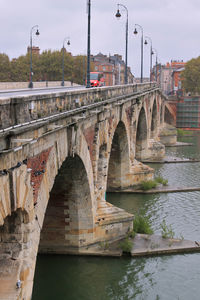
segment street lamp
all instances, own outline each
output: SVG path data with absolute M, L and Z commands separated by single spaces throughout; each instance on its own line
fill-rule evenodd
M 32 68 L 32 34 L 33 30 L 37 28 L 36 33 L 34 33 L 38 36 L 40 34 L 38 29 L 38 25 L 36 25 L 32 27 L 30 33 L 30 79 L 29 86 L 27 87 L 32 88 L 33 88 L 32 75 L 33 75 Z
M 137 24 L 135 24 L 135 28 L 134 32 L 135 36 L 138 32 L 137 30 L 137 26 L 141 31 L 142 35 L 141 33 L 141 84 L 143 81 L 143 29 L 141 25 Z
M 68 46 L 70 45 L 70 40 L 68 36 L 67 38 L 65 38 L 63 42 L 62 53 L 62 79 L 61 86 L 64 86 L 65 85 L 64 76 L 64 54 L 65 50 L 64 45 L 66 41 Z
M 155 79 L 157 84 L 157 68 L 158 56 L 157 51 L 154 47 L 152 50 L 153 50 L 153 55 L 155 51 L 156 55 L 156 59 L 155 72 Z
M 126 6 L 122 4 L 118 4 L 118 7 L 117 12 L 115 16 L 119 19 L 121 16 L 119 9 L 120 6 L 124 8 L 127 14 L 126 25 L 126 41 L 125 56 L 125 84 L 129 83 L 128 82 L 127 69 L 128 58 L 127 60 L 128 56 L 128 10 Z
M 151 78 L 152 64 L 152 57 L 153 53 L 152 48 L 152 41 L 150 37 L 146 36 L 145 39 L 145 40 L 144 44 L 147 45 L 148 44 L 147 40 L 149 40 L 150 44 L 150 81 L 151 83 Z
M 90 29 L 91 13 L 91 0 L 88 0 L 87 6 L 88 8 L 87 12 L 88 14 L 88 28 L 87 45 L 87 79 L 86 88 L 90 88 Z

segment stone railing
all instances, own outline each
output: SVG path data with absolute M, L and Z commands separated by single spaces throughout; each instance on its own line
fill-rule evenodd
M 0 82 L 0 90 L 8 90 L 23 89 L 27 89 L 28 87 L 29 82 Z M 53 87 L 61 86 L 61 81 L 42 81 L 40 82 L 33 82 L 34 88 L 38 88 Z M 67 81 L 65 81 L 65 86 L 71 86 L 71 82 Z
M 0 129 L 2 129 L 19 124 L 46 117 L 58 113 L 71 110 L 76 108 L 103 101 L 109 99 L 116 98 L 122 96 L 126 97 L 129 96 L 156 88 L 156 84 L 144 83 L 145 84 L 129 85 L 123 85 L 107 87 L 86 89 L 80 89 L 62 92 L 61 91 L 52 93 L 48 92 L 48 94 L 25 96 L 14 96 L 11 98 L 0 98 Z

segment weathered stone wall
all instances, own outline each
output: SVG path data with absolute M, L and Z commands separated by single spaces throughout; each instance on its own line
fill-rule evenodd
M 113 98 L 119 96 L 124 96 L 128 95 L 145 90 L 149 90 L 150 86 L 149 84 L 141 84 L 139 85 L 132 85 L 112 87 L 106 87 L 91 89 L 85 89 L 76 91 L 60 92 L 51 94 L 43 95 L 26 96 L 6 99 L 0 101 L 0 129 L 30 121 L 42 118 L 58 113 L 75 109 L 75 108 L 82 107 L 86 105 L 97 103 L 107 99 Z

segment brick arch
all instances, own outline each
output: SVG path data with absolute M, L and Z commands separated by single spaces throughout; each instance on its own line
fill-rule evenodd
M 136 159 L 141 160 L 144 154 L 147 149 L 148 145 L 148 127 L 146 113 L 144 107 L 142 107 L 139 113 L 138 120 L 137 120 L 136 139 L 136 146 L 135 155 Z
M 40 247 L 42 251 L 47 252 L 61 253 L 61 249 L 63 249 L 63 253 L 67 252 L 67 248 L 74 247 L 79 247 L 87 245 L 92 239 L 92 233 L 94 226 L 92 211 L 93 211 L 91 195 L 87 173 L 83 162 L 77 154 L 66 158 L 57 175 L 51 192 L 45 216 L 41 237 Z
M 114 134 L 112 138 L 112 143 L 109 151 L 110 153 L 109 158 L 108 169 L 107 188 L 108 190 L 112 190 L 112 188 L 121 188 L 126 186 L 126 175 L 129 174 L 130 170 L 129 153 L 129 143 L 126 126 L 125 126 L 124 122 L 120 121 L 119 122 L 114 132 Z

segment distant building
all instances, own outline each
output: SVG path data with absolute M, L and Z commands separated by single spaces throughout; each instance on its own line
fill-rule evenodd
M 156 81 L 156 77 L 157 77 L 157 81 L 160 85 L 163 92 L 167 95 L 175 95 L 179 92 L 181 92 L 181 73 L 184 69 L 184 67 L 186 63 L 181 60 L 171 60 L 171 62 L 166 63 L 166 65 L 157 64 L 157 68 L 156 66 L 153 67 L 152 72 L 152 77 L 153 81 Z
M 32 55 L 33 54 L 39 55 L 40 53 L 40 48 L 35 46 L 32 46 Z M 28 45 L 27 52 L 28 53 L 30 53 L 31 47 L 29 46 Z
M 123 60 L 121 55 L 115 54 L 112 56 L 108 56 L 101 53 L 100 53 L 96 55 L 91 55 L 91 61 L 93 62 L 94 66 L 94 70 L 98 72 L 102 72 L 104 74 L 105 84 L 107 86 L 117 85 L 124 84 L 125 82 L 125 64 Z M 128 83 L 133 83 L 133 79 L 134 77 L 131 72 L 130 67 L 128 67 L 127 70 L 128 79 Z
M 181 74 L 184 70 L 185 68 L 183 67 L 181 68 L 180 68 L 173 70 L 172 75 L 172 88 L 174 92 L 175 93 L 181 95 L 182 95 L 182 83 Z

